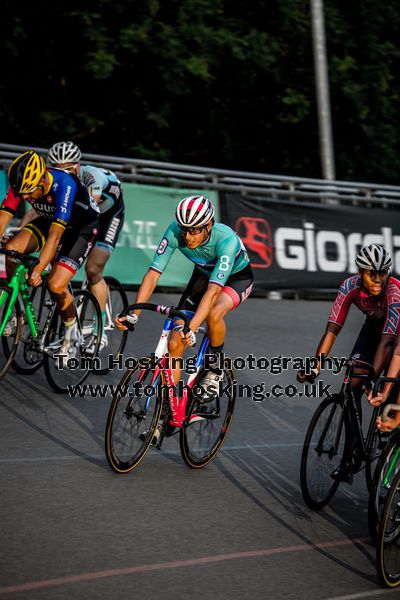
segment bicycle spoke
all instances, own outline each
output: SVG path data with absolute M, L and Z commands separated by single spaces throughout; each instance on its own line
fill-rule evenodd
M 153 382 L 153 370 L 143 371 L 137 368 L 125 374 L 120 384 L 120 392 L 113 398 L 108 417 L 106 429 L 106 454 L 107 460 L 112 469 L 119 473 L 125 473 L 134 469 L 142 459 L 147 451 L 152 441 L 154 432 L 161 413 L 162 401 L 159 391 L 159 377 Z
M 340 397 L 333 397 L 322 402 L 315 412 L 307 432 L 303 448 L 301 463 L 301 486 L 304 499 L 310 508 L 317 510 L 327 504 L 334 494 L 339 484 L 338 470 L 343 463 L 346 439 L 346 426 Z

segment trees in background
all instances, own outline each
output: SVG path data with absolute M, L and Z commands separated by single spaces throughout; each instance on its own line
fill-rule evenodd
M 73 139 L 87 151 L 236 169 L 312 177 L 321 177 L 315 96 L 309 2 L 290 0 L 240 2 L 236 0 L 89 0 L 83 5 L 75 1 L 49 4 L 40 0 L 24 9 L 7 0 L 2 5 L 3 23 L 0 76 L 0 141 L 12 143 L 48 146 L 58 139 Z M 400 4 L 387 0 L 384 6 L 374 0 L 325 0 L 334 143 L 337 178 L 398 183 L 400 170 L 399 131 Z

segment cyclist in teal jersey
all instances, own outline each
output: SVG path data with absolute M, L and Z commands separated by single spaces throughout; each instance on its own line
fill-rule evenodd
M 210 342 L 210 353 L 214 355 L 210 369 L 203 384 L 205 390 L 217 389 L 223 373 L 218 367 L 221 363 L 226 332 L 225 316 L 247 298 L 251 292 L 254 279 L 248 256 L 243 242 L 231 228 L 223 224 L 214 222 L 214 207 L 208 198 L 198 195 L 185 198 L 177 205 L 176 219 L 168 228 L 158 247 L 149 270 L 144 277 L 134 303 L 148 302 L 157 284 L 158 280 L 166 268 L 175 250 L 182 252 L 195 266 L 190 280 L 178 305 L 179 309 L 193 311 L 188 334 L 173 332 L 170 337 L 169 352 L 172 357 L 182 357 L 186 346 L 193 346 L 196 341 L 196 330 L 206 320 Z M 140 311 L 136 310 L 133 314 L 126 317 L 117 317 L 115 323 L 121 329 L 125 329 L 124 320 L 134 326 L 137 322 Z M 176 383 L 179 379 L 180 371 L 176 370 L 174 374 Z

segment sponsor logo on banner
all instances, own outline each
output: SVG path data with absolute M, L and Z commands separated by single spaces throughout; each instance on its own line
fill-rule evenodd
M 316 225 L 311 220 L 305 221 L 301 227 L 276 227 L 273 231 L 267 219 L 242 216 L 236 220 L 235 229 L 248 250 L 252 253 L 250 265 L 254 268 L 269 268 L 274 262 L 280 269 L 314 272 L 320 271 L 338 273 L 355 271 L 355 258 L 361 246 L 376 243 L 384 245 L 393 258 L 395 273 L 400 273 L 400 235 L 394 235 L 392 227 L 383 227 L 376 233 L 347 232 L 331 229 L 316 229 Z
M 376 243 L 384 245 L 394 259 L 395 269 L 399 273 L 400 263 L 400 235 L 394 235 L 391 227 L 382 227 L 379 233 L 346 232 L 334 230 L 322 230 L 316 231 L 314 222 L 305 222 L 302 227 L 278 227 L 273 235 L 274 241 L 275 258 L 278 265 L 283 269 L 299 270 L 313 272 L 319 271 L 328 272 L 355 272 L 355 258 L 361 246 Z M 397 246 L 398 252 L 394 251 Z
M 267 268 L 271 266 L 273 259 L 271 228 L 267 220 L 263 218 L 241 217 L 236 222 L 235 229 L 248 251 L 252 252 L 256 256 L 251 258 L 251 266 L 255 268 Z

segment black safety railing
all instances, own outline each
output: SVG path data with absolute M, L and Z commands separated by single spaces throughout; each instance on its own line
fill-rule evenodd
M 312 202 L 330 204 L 341 204 L 365 206 L 400 206 L 400 186 L 386 185 L 375 183 L 313 179 L 243 171 L 237 171 L 187 165 L 182 164 L 97 154 L 83 153 L 81 163 L 88 163 L 108 168 L 115 172 L 120 179 L 127 182 L 176 187 L 189 187 L 216 190 L 222 192 L 236 192 L 246 196 L 260 196 L 284 202 Z M 49 148 L 31 146 L 31 147 L 0 143 L 0 168 L 6 169 L 14 158 L 27 149 L 34 148 L 45 157 Z

